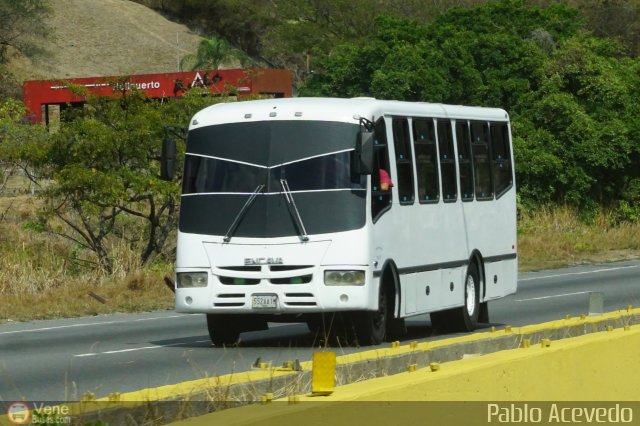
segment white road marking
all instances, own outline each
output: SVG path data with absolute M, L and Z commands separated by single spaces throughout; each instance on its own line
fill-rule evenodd
M 0 336 L 2 335 L 22 333 L 27 332 L 31 332 L 46 331 L 60 329 L 101 325 L 124 323 L 140 322 L 145 321 L 166 319 L 175 318 L 188 317 L 191 315 L 185 314 L 181 315 L 174 315 L 161 317 L 143 318 L 136 319 L 130 320 L 106 321 L 104 322 L 86 323 L 75 324 L 58 326 L 47 327 L 34 329 L 16 330 L 12 331 L 0 332 Z
M 624 266 L 611 268 L 607 268 L 590 271 L 574 272 L 563 273 L 561 274 L 548 275 L 537 277 L 524 278 L 517 280 L 520 282 L 543 279 L 559 277 L 575 275 L 581 275 L 613 271 L 626 269 L 633 268 L 639 268 L 640 265 L 632 265 L 628 266 Z
M 539 300 L 548 299 L 552 298 L 570 296 L 574 295 L 587 294 L 592 292 L 584 291 L 582 292 L 569 293 L 563 294 L 546 296 L 533 298 L 514 300 L 517 302 L 521 302 Z
M 201 340 L 193 342 L 184 342 L 166 345 L 157 345 L 137 348 L 133 348 L 118 350 L 114 350 L 101 352 L 80 354 L 73 355 L 73 357 L 85 357 L 101 355 L 109 354 L 113 354 L 137 351 L 142 350 L 163 348 L 166 347 L 171 347 L 183 345 L 190 343 L 198 343 L 211 342 L 208 338 L 207 340 Z

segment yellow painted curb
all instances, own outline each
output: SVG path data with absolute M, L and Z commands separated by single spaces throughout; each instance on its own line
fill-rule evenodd
M 336 356 L 336 365 L 345 365 L 361 361 L 374 360 L 454 345 L 460 343 L 475 342 L 492 339 L 505 334 L 524 334 L 564 328 L 569 326 L 578 325 L 591 326 L 609 320 L 613 320 L 631 316 L 640 316 L 640 308 L 609 312 L 598 316 L 576 317 L 521 327 L 512 327 L 508 330 L 499 330 L 483 332 L 428 342 L 413 343 L 396 347 L 380 348 L 357 353 Z M 218 376 L 214 378 L 199 379 L 161 387 L 145 389 L 120 395 L 120 401 L 154 401 L 172 398 L 182 395 L 188 395 L 204 391 L 218 385 L 228 386 L 288 375 L 293 375 L 298 373 L 278 368 L 270 368 L 263 370 L 257 370 Z M 299 363 L 303 371 L 310 371 L 312 366 L 310 360 Z M 109 401 L 108 397 L 95 400 L 98 401 Z
M 356 424 L 365 424 L 369 413 L 361 408 L 388 407 L 388 411 L 375 409 L 375 418 L 370 418 L 371 424 L 397 424 L 403 413 L 391 409 L 394 403 L 405 401 L 483 401 L 488 404 L 508 406 L 505 401 L 584 401 L 614 401 L 640 401 L 640 350 L 640 326 L 634 326 L 557 341 L 551 341 L 549 345 L 533 345 L 528 348 L 513 349 L 441 364 L 440 369 L 425 368 L 338 387 L 333 394 L 324 397 L 300 396 L 295 399 L 295 404 L 274 402 L 266 405 L 256 405 L 221 411 L 175 423 L 179 425 L 222 424 L 226 425 L 347 424 L 345 418 L 359 419 Z M 414 417 L 421 406 L 415 405 L 400 405 L 412 409 Z M 640 404 L 635 404 L 633 409 L 637 409 L 636 420 L 640 418 Z M 486 410 L 481 412 L 482 420 L 486 420 Z

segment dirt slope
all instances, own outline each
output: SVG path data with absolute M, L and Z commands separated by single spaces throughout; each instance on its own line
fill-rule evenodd
M 14 74 L 20 81 L 28 79 L 82 77 L 176 71 L 178 59 L 186 54 L 195 52 L 196 47 L 201 38 L 182 25 L 169 21 L 156 12 L 142 5 L 126 0 L 52 0 L 54 12 L 50 22 L 55 31 L 48 40 L 43 42 L 43 46 L 48 52 L 47 56 L 36 60 L 19 57 L 13 59 L 10 66 Z

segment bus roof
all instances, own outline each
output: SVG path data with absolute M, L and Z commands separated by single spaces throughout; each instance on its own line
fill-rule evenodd
M 190 124 L 190 129 L 211 125 L 240 122 L 274 120 L 299 120 L 334 121 L 356 123 L 360 117 L 374 120 L 382 116 L 392 116 L 457 118 L 475 120 L 508 121 L 508 114 L 504 109 L 440 104 L 433 103 L 394 101 L 360 97 L 347 99 L 339 98 L 311 98 L 299 97 L 223 103 L 219 103 L 203 109 L 194 116 Z

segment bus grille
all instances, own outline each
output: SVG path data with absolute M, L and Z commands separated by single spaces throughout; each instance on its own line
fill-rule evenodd
M 270 281 L 273 284 L 306 284 L 311 282 L 312 278 L 312 274 L 307 275 L 282 278 L 271 278 Z
M 225 285 L 256 285 L 260 283 L 260 279 L 252 278 L 241 278 L 235 277 L 219 276 L 220 282 Z

